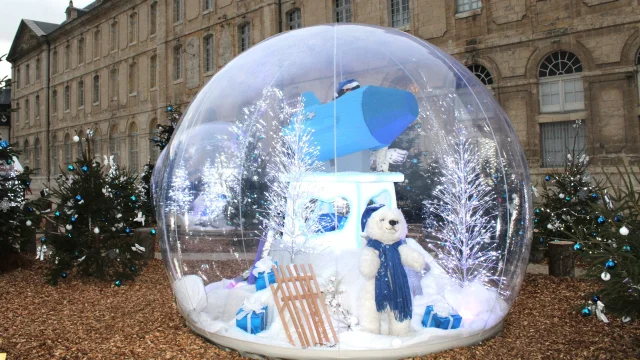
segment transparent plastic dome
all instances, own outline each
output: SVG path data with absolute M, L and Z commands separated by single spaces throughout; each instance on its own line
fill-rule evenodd
M 531 239 L 531 188 L 526 160 L 513 127 L 489 90 L 459 62 L 426 41 L 393 29 L 360 25 L 323 25 L 286 32 L 259 43 L 230 62 L 204 87 L 185 113 L 155 169 L 153 179 L 159 223 L 160 246 L 179 309 L 193 330 L 217 344 L 244 352 L 284 358 L 401 358 L 473 344 L 497 334 L 518 292 L 524 276 Z

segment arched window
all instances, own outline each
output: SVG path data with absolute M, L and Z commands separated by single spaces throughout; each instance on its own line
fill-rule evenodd
M 56 176 L 59 172 L 59 146 L 57 142 L 57 137 L 54 133 L 51 138 L 51 142 L 52 162 L 52 166 L 51 173 Z
M 40 119 L 40 96 L 38 95 L 36 95 L 35 100 L 35 104 L 34 113 L 35 119 Z
M 174 66 L 174 80 L 178 80 L 182 79 L 183 59 L 183 53 L 182 46 L 180 45 L 176 45 L 173 50 L 174 54 L 173 58 Z
M 65 70 L 69 70 L 70 69 L 70 65 L 71 49 L 70 44 L 66 44 L 65 48 L 65 52 L 64 65 Z
M 39 138 L 36 138 L 34 146 L 34 165 L 35 175 L 38 175 L 37 176 L 41 175 L 41 168 L 40 170 L 41 164 L 41 146 Z
M 57 90 L 53 90 L 52 95 L 52 113 L 54 114 L 58 113 L 57 112 L 58 103 Z
M 301 10 L 297 8 L 292 10 L 287 13 L 287 18 L 288 26 L 289 30 L 297 29 L 302 27 L 302 25 Z
M 149 71 L 150 87 L 152 89 L 157 87 L 157 55 L 152 55 L 150 59 Z
M 209 34 L 204 37 L 203 42 L 204 49 L 203 53 L 204 57 L 204 72 L 210 72 L 214 70 L 214 66 L 213 59 L 214 61 L 213 42 L 213 35 Z
M 138 13 L 134 12 L 129 16 L 129 43 L 132 44 L 137 42 L 138 36 L 138 27 L 137 14 Z
M 466 67 L 486 86 L 491 86 L 494 82 L 491 74 L 486 67 L 483 66 L 478 64 L 472 64 Z
M 159 156 L 159 149 L 154 143 L 150 141 L 149 144 L 149 153 L 150 163 L 155 164 Z M 157 138 L 159 136 L 158 121 L 155 117 L 154 119 L 152 119 L 149 125 L 150 134 L 149 134 L 151 139 Z
M 69 111 L 70 109 L 70 86 L 68 85 L 66 85 L 64 89 L 64 107 L 65 111 Z
M 110 130 L 109 135 L 109 150 L 108 148 L 109 155 L 113 155 L 114 159 L 114 162 L 117 164 L 119 161 L 119 156 L 118 131 L 117 126 L 114 125 Z
M 101 34 L 99 29 L 96 29 L 93 35 L 93 58 L 97 60 L 100 56 L 100 48 L 101 44 L 100 40 Z
M 80 107 L 80 108 L 84 107 L 84 81 L 82 80 L 81 79 L 78 83 L 78 107 Z
M 138 128 L 135 123 L 131 123 L 128 130 L 129 146 L 129 164 L 130 170 L 134 171 L 138 171 L 139 167 L 138 144 Z
M 101 129 L 98 128 L 94 129 L 93 135 L 91 138 L 91 151 L 94 156 L 94 158 L 97 158 L 99 162 L 100 161 L 102 152 L 101 145 L 101 135 L 100 130 Z
M 113 68 L 110 72 L 110 85 L 109 83 L 110 96 L 111 100 L 117 100 L 118 96 L 118 70 L 117 68 Z
M 351 22 L 351 0 L 335 0 L 335 18 L 336 22 Z
M 129 65 L 128 83 L 129 91 L 129 95 L 133 95 L 137 94 L 137 64 L 134 62 Z
M 410 11 L 409 0 L 390 0 L 391 18 L 391 23 L 392 27 L 399 27 L 410 23 Z
M 584 98 L 583 83 L 580 74 L 582 71 L 582 65 L 580 60 L 575 54 L 565 51 L 558 51 L 550 54 L 541 62 L 538 73 L 540 80 L 540 98 L 541 112 L 560 112 L 584 109 Z
M 83 64 L 85 61 L 85 41 L 84 37 L 80 37 L 78 40 L 78 64 Z
M 30 156 L 31 156 L 29 147 L 29 143 L 28 139 L 25 139 L 24 141 L 24 145 L 23 150 L 22 159 L 21 163 L 23 167 L 30 166 Z
M 239 48 L 240 52 L 244 52 L 246 50 L 250 47 L 250 29 L 251 31 L 250 23 L 245 23 L 241 25 L 240 25 L 238 31 L 239 29 Z
M 157 31 L 157 1 L 153 1 L 150 6 L 150 35 L 155 35 Z
M 70 135 L 67 132 L 64 137 L 64 144 L 63 142 L 64 150 L 64 166 L 69 166 L 72 162 L 72 157 L 71 159 L 72 154 L 72 150 L 71 139 Z

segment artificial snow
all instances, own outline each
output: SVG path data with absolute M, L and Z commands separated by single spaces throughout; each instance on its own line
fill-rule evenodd
M 482 283 L 473 283 L 461 287 L 445 273 L 432 256 L 413 239 L 407 239 L 407 244 L 418 251 L 424 256 L 428 271 L 420 281 L 422 295 L 414 296 L 410 335 L 405 337 L 389 336 L 386 324 L 382 324 L 382 334 L 373 334 L 361 331 L 357 325 L 350 330 L 334 319 L 334 327 L 339 334 L 339 349 L 370 350 L 396 348 L 427 342 L 447 341 L 474 335 L 499 323 L 507 313 L 509 306 L 498 294 L 496 290 L 485 287 Z M 179 305 L 187 315 L 197 326 L 211 334 L 215 334 L 257 343 L 291 348 L 270 289 L 256 291 L 254 286 L 244 283 L 234 284 L 230 279 L 204 285 L 197 275 L 188 275 L 174 283 L 174 290 Z M 360 288 L 365 282 L 358 269 L 361 249 L 337 250 L 327 249 L 324 254 L 303 254 L 295 257 L 295 263 L 312 265 L 321 288 L 325 288 L 334 275 L 345 292 L 339 295 L 343 307 L 358 317 L 358 299 Z M 245 300 L 255 301 L 267 306 L 267 330 L 254 335 L 236 327 L 236 314 Z M 460 329 L 446 330 L 434 328 L 424 328 L 421 323 L 427 305 L 447 308 L 463 317 Z M 280 264 L 289 264 L 289 253 L 272 251 L 271 256 Z M 291 324 L 291 319 L 287 316 L 286 321 L 295 340 L 295 329 Z M 320 346 L 314 350 L 335 350 L 335 348 Z

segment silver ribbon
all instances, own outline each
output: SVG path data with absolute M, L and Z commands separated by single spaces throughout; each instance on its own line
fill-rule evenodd
M 44 261 L 44 257 L 46 253 L 47 249 L 47 246 L 45 245 L 41 245 L 43 246 L 38 246 L 37 249 L 36 260 L 40 259 L 38 260 Z
M 592 310 L 595 310 L 596 316 L 599 319 L 605 323 L 609 322 L 607 318 L 604 313 L 604 309 L 605 305 L 600 301 L 596 301 L 598 302 L 596 304 L 591 306 Z
M 236 320 L 240 320 L 246 316 L 247 318 L 247 333 L 251 334 L 251 318 L 252 314 L 259 314 L 264 312 L 263 305 L 256 301 L 248 300 L 243 303 L 242 307 L 242 311 L 236 315 Z

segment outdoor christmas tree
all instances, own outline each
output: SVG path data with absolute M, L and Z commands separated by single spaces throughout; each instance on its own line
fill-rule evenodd
M 45 210 L 42 201 L 30 201 L 25 198 L 25 193 L 30 185 L 32 172 L 21 168 L 19 161 L 20 152 L 14 149 L 7 141 L 0 138 L 0 220 L 0 257 L 0 272 L 18 267 L 27 262 L 19 255 L 34 245 L 36 227 L 40 225 L 41 217 L 41 211 Z
M 151 181 L 152 175 L 154 168 L 154 164 L 149 163 L 144 165 L 140 180 L 141 191 L 143 195 L 142 206 L 142 212 L 146 215 L 149 227 L 156 223 L 155 216 L 155 208 L 153 200 L 153 196 L 151 186 Z
M 480 159 L 477 147 L 473 146 L 468 139 L 459 138 L 452 141 L 451 148 L 446 150 L 439 156 L 443 174 L 438 185 L 434 191 L 434 200 L 425 201 L 425 213 L 435 214 L 440 221 L 436 222 L 432 229 L 428 230 L 431 236 L 429 247 L 438 254 L 437 260 L 450 277 L 462 286 L 475 281 L 485 282 L 497 279 L 499 260 L 499 253 L 496 248 L 495 217 L 492 208 L 495 195 L 483 178 Z
M 534 211 L 534 245 L 536 241 L 541 246 L 545 246 L 549 242 L 557 240 L 571 240 L 572 236 L 578 230 L 594 237 L 598 237 L 597 224 L 598 216 L 594 209 L 593 205 L 606 200 L 604 189 L 601 184 L 591 177 L 588 173 L 589 158 L 584 153 L 583 149 L 576 149 L 577 131 L 572 148 L 567 150 L 567 159 L 563 171 L 555 171 L 545 176 L 545 180 L 542 184 L 542 191 L 539 198 L 539 202 Z
M 591 211 L 595 214 L 596 230 L 577 228 L 573 238 L 578 241 L 575 246 L 588 264 L 588 274 L 593 278 L 599 279 L 601 287 L 596 293 L 588 294 L 594 305 L 583 308 L 582 315 L 589 315 L 593 312 L 598 313 L 599 317 L 604 320 L 599 312 L 598 305 L 606 304 L 607 311 L 622 317 L 623 323 L 636 318 L 640 315 L 640 191 L 637 187 L 640 182 L 639 174 L 625 167 L 623 171 L 618 167 L 618 175 L 621 181 L 621 185 L 617 185 L 612 179 L 610 175 L 604 172 L 607 179 L 605 183 L 610 192 L 608 200 L 590 204 Z
M 55 223 L 56 231 L 46 232 L 46 242 L 52 250 L 50 260 L 52 264 L 48 280 L 53 284 L 57 284 L 59 280 L 75 275 L 94 277 L 105 280 L 113 280 L 118 287 L 125 280 L 134 278 L 140 269 L 141 263 L 139 254 L 146 250 L 132 240 L 133 230 L 143 223 L 143 198 L 136 175 L 124 169 L 119 168 L 113 161 L 113 157 L 106 159 L 104 165 L 94 160 L 90 145 L 93 132 L 89 130 L 86 138 L 74 137 L 79 146 L 86 147 L 82 152 L 82 157 L 66 168 L 66 173 L 56 179 L 57 186 L 51 192 L 57 203 L 56 211 L 49 219 Z
M 182 113 L 178 107 L 172 105 L 168 105 L 166 109 L 168 125 L 157 124 L 159 131 L 158 135 L 150 140 L 154 146 L 158 147 L 161 152 L 167 146 L 182 115 Z

